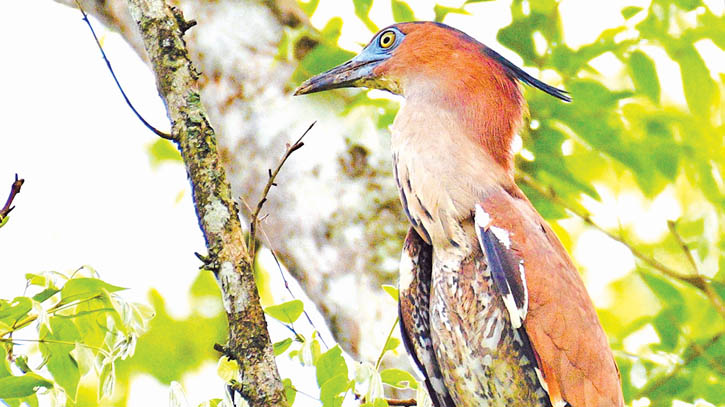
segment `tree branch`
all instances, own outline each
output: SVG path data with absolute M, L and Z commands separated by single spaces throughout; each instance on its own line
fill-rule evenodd
M 711 285 L 709 279 L 699 274 L 694 275 L 681 273 L 665 265 L 654 258 L 643 253 L 632 244 L 627 241 L 620 235 L 616 235 L 597 224 L 592 220 L 590 214 L 584 210 L 573 206 L 563 200 L 550 188 L 540 185 L 533 177 L 521 171 L 518 171 L 516 177 L 517 182 L 528 186 L 547 198 L 552 202 L 558 205 L 581 219 L 587 224 L 597 229 L 612 239 L 625 245 L 635 257 L 665 275 L 681 282 L 686 283 L 702 291 L 708 298 L 720 315 L 725 319 L 725 305 L 718 295 L 713 289 Z
M 5 218 L 14 208 L 12 204 L 17 194 L 19 193 L 24 182 L 24 179 L 19 179 L 17 174 L 15 174 L 15 180 L 11 186 L 10 192 L 5 204 L 0 211 L 0 225 Z
M 689 346 L 685 350 L 682 357 L 683 359 L 682 363 L 678 363 L 672 370 L 656 379 L 651 381 L 636 394 L 633 398 L 637 398 L 648 395 L 650 393 L 660 388 L 679 373 L 681 369 L 685 367 L 697 358 L 701 356 L 706 356 L 706 351 L 720 340 L 725 333 L 721 332 L 708 339 L 702 346 L 695 341 L 691 342 Z M 711 360 L 707 360 L 713 368 L 721 373 L 723 372 L 723 367 Z
M 254 211 L 251 213 L 249 245 L 249 253 L 251 258 L 254 258 L 256 250 L 256 236 L 257 226 L 259 221 L 258 216 L 263 206 L 267 199 L 267 196 L 272 186 L 276 186 L 274 181 L 284 164 L 291 154 L 304 146 L 302 140 L 317 122 L 313 122 L 298 139 L 294 144 L 288 144 L 284 155 L 283 155 L 274 171 L 270 169 L 268 171 L 268 180 L 264 188 L 261 196 Z
M 284 389 L 277 370 L 264 316 L 253 276 L 251 259 L 244 241 L 241 225 L 228 182 L 217 151 L 216 136 L 200 99 L 197 80 L 199 76 L 189 57 L 182 36 L 188 25 L 178 9 L 168 7 L 162 0 L 129 0 L 129 9 L 138 26 L 147 52 L 156 76 L 159 92 L 165 102 L 172 125 L 172 136 L 178 144 L 192 187 L 192 194 L 200 226 L 205 237 L 208 253 L 206 267 L 214 272 L 221 287 L 223 300 L 229 323 L 229 339 L 226 348 L 239 364 L 241 373 L 236 389 L 251 407 L 287 406 L 284 396 Z
M 148 122 L 145 119 L 136 109 L 133 105 L 123 89 L 102 46 L 88 18 L 88 16 L 78 0 L 74 0 L 76 5 L 82 13 L 83 20 L 89 28 L 97 46 L 100 51 L 109 71 L 113 78 L 115 83 L 122 95 L 126 103 L 138 119 L 150 130 L 155 134 L 160 137 L 168 140 L 173 141 L 171 136 L 157 129 Z M 197 23 L 194 22 L 189 24 L 192 26 Z M 182 28 L 182 33 L 187 30 Z

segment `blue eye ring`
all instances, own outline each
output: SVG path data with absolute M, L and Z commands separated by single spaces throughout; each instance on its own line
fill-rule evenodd
M 380 48 L 385 49 L 389 49 L 395 44 L 396 40 L 396 35 L 395 31 L 391 30 L 387 30 L 380 35 L 378 39 L 378 44 Z

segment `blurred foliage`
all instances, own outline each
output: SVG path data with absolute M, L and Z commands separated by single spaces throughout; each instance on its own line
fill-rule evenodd
M 95 377 L 90 386 L 93 401 L 113 398 L 116 379 L 116 367 L 118 362 L 135 354 L 137 338 L 147 330 L 154 311 L 144 305 L 125 301 L 117 292 L 125 289 L 104 282 L 92 268 L 85 266 L 69 276 L 53 272 L 26 275 L 27 287 L 23 295 L 10 300 L 0 299 L 0 400 L 10 407 L 23 405 L 38 406 L 38 393 L 48 396 L 53 406 L 81 405 L 78 389 L 82 377 Z M 31 334 L 31 325 L 38 327 Z
M 531 115 L 522 134 L 524 150 L 517 157 L 517 180 L 542 214 L 549 219 L 569 251 L 583 232 L 594 228 L 629 248 L 637 266 L 607 287 L 612 303 L 599 311 L 621 371 L 626 401 L 669 407 L 674 401 L 725 404 L 725 270 L 725 184 L 723 180 L 725 145 L 723 90 L 724 75 L 711 72 L 701 50 L 713 46 L 725 51 L 725 17 L 714 14 L 701 0 L 653 0 L 647 7 L 629 6 L 621 8 L 622 25 L 602 31 L 596 40 L 575 48 L 566 43 L 558 0 L 512 0 L 512 22 L 498 31 L 498 44 L 520 55 L 526 70 L 568 90 L 574 101 L 566 105 L 537 90 L 525 89 Z M 678 213 L 670 222 L 660 213 L 661 232 L 655 237 L 637 235 L 637 219 L 613 228 L 597 223 L 602 207 L 614 207 L 621 194 L 633 195 L 646 212 L 658 199 L 673 200 Z M 302 59 L 291 79 L 293 87 L 311 75 L 333 67 L 354 55 L 337 45 L 343 20 L 331 19 L 320 33 L 307 33 L 320 43 Z M 388 127 L 398 107 L 394 102 L 343 91 L 331 98 L 342 96 L 347 104 L 343 115 L 374 105 L 377 113 L 367 116 L 382 129 Z M 370 21 L 371 0 L 353 0 L 356 15 L 371 32 L 389 23 Z M 436 4 L 433 13 L 437 22 L 452 13 L 475 16 L 472 6 L 462 1 L 459 7 Z M 394 0 L 389 2 L 395 22 L 410 20 L 415 16 L 410 2 Z M 668 78 L 664 71 L 674 64 L 678 69 L 679 81 Z M 602 65 L 608 65 L 607 74 L 600 72 Z M 365 44 L 369 38 L 360 37 L 358 43 Z
M 620 368 L 625 396 L 629 405 L 673 406 L 673 402 L 725 405 L 725 184 L 723 180 L 725 145 L 723 76 L 712 72 L 701 51 L 710 45 L 725 51 L 725 21 L 699 0 L 653 0 L 646 7 L 628 6 L 621 8 L 622 25 L 602 31 L 596 40 L 575 48 L 567 44 L 557 0 L 512 0 L 512 22 L 498 31 L 496 48 L 505 47 L 519 55 L 527 71 L 569 91 L 574 101 L 566 105 L 537 90 L 525 89 L 531 116 L 522 134 L 524 150 L 517 155 L 518 181 L 542 214 L 549 219 L 568 250 L 574 249 L 581 234 L 593 228 L 628 247 L 637 266 L 607 286 L 612 302 L 599 310 Z M 66 396 L 69 405 L 97 405 L 99 397 L 115 394 L 106 404 L 126 405 L 131 378 L 144 372 L 171 387 L 171 405 L 187 405 L 177 380 L 206 362 L 220 359 L 211 345 L 225 341 L 227 327 L 217 286 L 210 272 L 201 272 L 191 291 L 191 315 L 177 319 L 167 312 L 163 298 L 153 290 L 149 299 L 157 315 L 149 324 L 150 312 L 145 306 L 125 302 L 115 293 L 119 288 L 101 281 L 89 268 L 90 276 L 79 274 L 69 278 L 51 273 L 27 276 L 34 294 L 0 302 L 0 397 L 9 406 L 38 405 L 36 391 L 47 391 L 60 406 Z M 395 369 L 380 369 L 380 361 L 390 352 L 402 352 L 399 341 L 389 336 L 376 364 L 348 361 L 336 345 L 323 351 L 315 333 L 307 337 L 294 330 L 293 323 L 303 314 L 303 304 L 297 300 L 267 307 L 265 312 L 290 328 L 291 336 L 274 344 L 275 354 L 314 369 L 321 404 L 334 407 L 353 394 L 363 397 L 367 406 L 386 406 L 385 390 L 408 389 L 424 405 L 425 390 L 409 373 Z M 299 62 L 290 79 L 292 85 L 347 60 L 355 54 L 338 46 L 344 20 L 335 16 L 319 32 L 305 26 L 285 29 L 278 46 L 278 59 Z M 642 207 L 651 208 L 658 199 L 674 199 L 678 214 L 671 222 L 661 218 L 663 232 L 654 237 L 638 235 L 637 221 L 621 222 L 615 230 L 600 223 L 602 208 L 616 206 L 621 193 L 637 197 Z M 368 118 L 380 129 L 388 128 L 398 107 L 395 101 L 369 98 L 365 92 L 340 92 L 316 97 L 344 97 L 345 105 L 340 114 Z M 370 11 L 379 1 L 388 5 L 395 22 L 416 19 L 413 3 L 399 0 L 352 0 L 355 15 L 371 32 L 391 22 L 373 21 Z M 453 14 L 474 19 L 484 8 L 483 1 L 463 1 L 457 6 L 435 4 L 432 14 L 438 22 Z M 148 148 L 154 164 L 179 160 L 173 145 L 161 140 Z M 236 380 L 234 363 L 221 358 L 217 372 L 228 382 Z M 31 324 L 38 326 L 36 339 L 9 335 Z M 294 377 L 283 380 L 291 403 L 299 400 Z M 680 80 L 663 82 L 668 65 L 677 66 Z M 309 16 L 316 12 L 320 1 L 297 2 Z M 619 68 L 615 74 L 599 72 L 604 61 Z M 214 399 L 204 405 L 224 405 L 225 401 Z M 24 347 L 29 343 L 37 344 L 38 351 Z M 383 288 L 396 298 L 395 288 Z
M 293 335 L 274 344 L 274 353 L 279 357 L 288 357 L 301 365 L 314 368 L 317 385 L 319 389 L 319 401 L 323 407 L 340 407 L 345 399 L 360 398 L 362 407 L 388 407 L 385 388 L 405 389 L 415 391 L 415 399 L 419 406 L 431 406 L 430 401 L 422 383 L 417 380 L 411 373 L 395 368 L 381 369 L 381 360 L 390 352 L 397 353 L 401 343 L 398 339 L 392 337 L 393 331 L 399 328 L 397 319 L 389 331 L 387 339 L 375 365 L 368 362 L 356 362 L 345 358 L 340 347 L 336 345 L 323 352 L 316 331 L 308 338 L 296 331 L 293 325 L 303 313 L 304 305 L 299 299 L 266 308 L 265 312 L 271 317 L 286 325 Z M 294 384 L 295 378 L 284 380 L 289 402 L 293 405 L 298 391 Z M 385 285 L 382 289 L 394 296 L 397 302 L 397 289 Z
M 221 293 L 211 272 L 202 270 L 193 284 L 189 296 L 190 314 L 181 318 L 170 315 L 160 294 L 153 289 L 149 294 L 149 300 L 156 314 L 149 326 L 149 330 L 138 342 L 135 357 L 120 362 L 116 368 L 119 379 L 118 387 L 123 386 L 122 400 L 118 400 L 116 405 L 124 406 L 129 392 L 131 379 L 137 374 L 148 374 L 164 384 L 170 384 L 175 381 L 181 381 L 186 373 L 200 369 L 204 363 L 214 363 L 219 357 L 219 353 L 212 348 L 215 343 L 225 343 L 227 336 L 227 321 L 221 302 Z

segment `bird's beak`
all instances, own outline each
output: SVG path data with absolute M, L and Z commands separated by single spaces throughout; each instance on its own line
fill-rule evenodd
M 343 64 L 310 78 L 304 82 L 295 90 L 294 95 L 300 95 L 313 93 L 338 88 L 367 86 L 373 83 L 375 79 L 373 69 L 386 58 L 372 58 L 366 57 L 364 52 Z

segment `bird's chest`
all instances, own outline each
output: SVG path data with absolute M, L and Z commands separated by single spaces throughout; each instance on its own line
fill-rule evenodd
M 472 216 L 476 203 L 481 202 L 487 187 L 497 184 L 508 175 L 493 163 L 464 128 L 457 126 L 455 118 L 439 110 L 431 109 L 427 106 L 404 104 L 391 127 L 391 148 L 393 155 L 393 170 L 402 206 L 412 225 L 424 240 L 435 247 L 449 247 L 459 248 L 466 254 L 476 242 L 472 227 Z
M 425 137 L 405 139 L 405 135 L 393 132 L 393 171 L 402 207 L 411 224 L 425 241 L 437 247 L 452 246 L 459 247 L 470 252 L 471 239 L 466 238 L 465 228 L 471 219 L 471 208 L 475 207 L 475 189 L 470 181 L 465 181 L 470 175 L 462 173 L 456 162 L 456 152 L 452 145 L 442 140 L 433 140 Z
M 540 385 L 534 369 L 534 358 L 529 349 L 523 328 L 517 330 L 513 328 L 500 295 L 495 291 L 491 277 L 487 271 L 483 254 L 476 247 L 470 255 L 461 261 L 447 257 L 448 253 L 439 251 L 434 256 L 429 308 L 431 336 L 435 352 L 445 383 L 458 406 L 549 407 L 548 396 Z
M 417 154 L 413 154 L 408 150 L 393 151 L 393 170 L 402 208 L 413 227 L 426 242 L 435 246 L 448 246 L 463 247 L 466 251 L 470 250 L 470 243 L 466 240 L 463 224 L 470 218 L 469 214 L 457 207 L 456 201 L 446 183 L 446 178 L 431 156 L 423 160 Z

